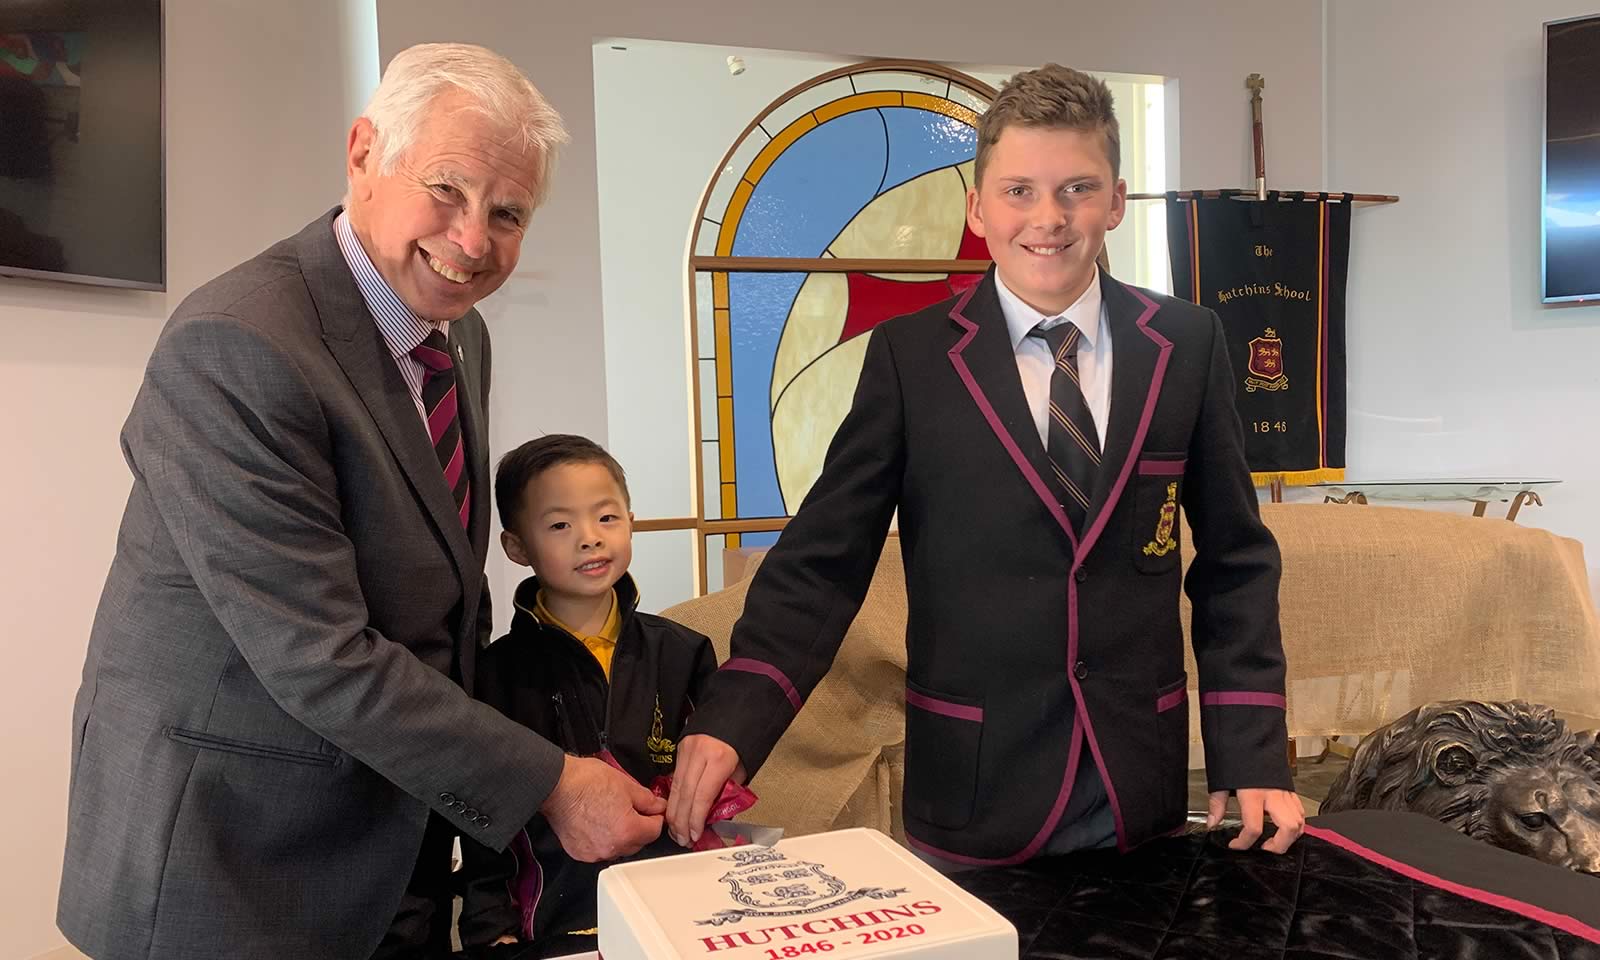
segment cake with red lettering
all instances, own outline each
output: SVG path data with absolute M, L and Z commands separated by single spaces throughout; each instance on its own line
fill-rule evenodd
M 611 866 L 600 874 L 598 889 L 599 950 L 606 960 L 783 960 L 835 953 L 847 958 L 927 960 L 1014 960 L 1018 954 L 1017 932 L 1004 918 L 878 831 L 859 828 L 782 840 L 773 846 L 742 846 Z

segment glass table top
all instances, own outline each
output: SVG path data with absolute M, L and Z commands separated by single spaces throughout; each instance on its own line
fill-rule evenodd
M 1503 476 L 1476 478 L 1418 478 L 1362 479 L 1325 482 L 1304 485 L 1303 489 L 1322 491 L 1332 496 L 1346 496 L 1359 493 L 1371 498 L 1403 500 L 1475 501 L 1510 500 L 1520 493 L 1543 491 L 1563 481 L 1549 478 L 1518 479 Z

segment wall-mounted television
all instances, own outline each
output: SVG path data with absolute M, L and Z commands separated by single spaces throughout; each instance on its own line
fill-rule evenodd
M 20 276 L 143 289 L 165 289 L 161 0 L 0 0 L 0 276 Z
M 1600 300 L 1600 15 L 1549 22 L 1544 25 L 1545 55 L 1545 126 L 1542 235 L 1543 302 L 1549 303 Z

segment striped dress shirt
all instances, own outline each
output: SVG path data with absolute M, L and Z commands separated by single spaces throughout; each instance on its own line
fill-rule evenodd
M 410 353 L 435 329 L 448 336 L 447 324 L 429 324 L 410 310 L 377 271 L 358 239 L 349 221 L 348 212 L 341 212 L 334 222 L 334 231 L 338 244 L 415 404 L 419 416 L 426 426 L 427 418 L 422 398 L 422 388 L 426 367 Z

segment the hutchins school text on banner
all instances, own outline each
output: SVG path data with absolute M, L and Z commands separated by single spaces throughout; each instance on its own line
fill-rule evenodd
M 1175 295 L 1215 310 L 1221 318 L 1232 368 L 1237 410 L 1242 421 L 1248 462 L 1258 485 L 1280 480 L 1293 485 L 1345 479 L 1345 296 L 1350 234 L 1350 203 L 1320 201 L 1242 201 L 1228 198 L 1180 200 L 1169 194 L 1167 205 L 1169 245 Z

